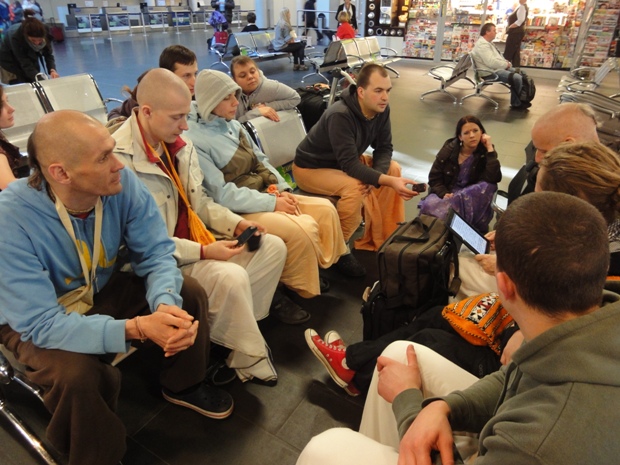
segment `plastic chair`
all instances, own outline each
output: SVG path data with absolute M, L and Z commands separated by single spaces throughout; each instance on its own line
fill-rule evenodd
M 579 67 L 572 70 L 569 76 L 564 76 L 561 80 L 556 91 L 580 92 L 586 90 L 595 90 L 600 86 L 607 75 L 614 69 L 620 72 L 620 68 L 618 67 L 617 58 L 609 57 L 599 68 L 591 67 Z
M 27 443 L 30 448 L 48 465 L 59 465 L 59 463 L 47 449 L 29 426 L 16 414 L 11 410 L 9 402 L 5 394 L 4 390 L 0 387 L 0 413 L 17 431 L 20 435 Z M 15 360 L 13 354 L 6 349 L 3 345 L 0 345 L 0 385 L 8 385 L 12 383 L 19 385 L 43 403 L 43 390 L 38 386 L 30 381 L 25 374 L 25 367 Z M 126 353 L 119 353 L 114 359 L 111 364 L 115 366 L 138 349 L 132 346 Z
M 301 141 L 305 138 L 306 132 L 300 112 L 296 109 L 289 110 L 280 110 L 277 113 L 281 121 L 276 122 L 264 117 L 254 118 L 244 123 L 246 127 L 259 147 L 268 158 L 270 163 L 275 167 L 282 166 L 293 161 L 297 147 Z
M 104 99 L 101 94 L 97 85 L 91 74 L 78 74 L 63 77 L 35 82 L 34 85 L 38 91 L 46 100 L 49 105 L 48 112 L 59 110 L 68 109 L 76 110 L 90 115 L 104 124 L 107 122 L 107 111 L 106 103 L 110 101 L 115 101 L 122 102 L 118 99 Z
M 41 95 L 33 85 L 29 84 L 16 84 L 18 85 L 5 86 L 4 91 L 15 110 L 14 119 L 14 126 L 3 130 L 3 132 L 11 143 L 19 147 L 20 151 L 25 153 L 27 149 L 27 141 L 37 122 L 47 111 L 47 104 L 42 101 L 45 97 Z
M 390 66 L 390 64 L 400 60 L 398 53 L 395 49 L 387 47 L 381 47 L 376 36 L 372 36 L 361 39 L 355 39 L 359 41 L 363 40 L 367 41 L 371 56 L 375 62 L 384 66 L 388 70 L 394 73 L 397 78 L 400 77 L 400 73 Z
M 460 104 L 463 104 L 466 99 L 473 97 L 480 97 L 485 99 L 492 103 L 497 110 L 499 106 L 497 102 L 483 92 L 486 87 L 497 84 L 501 85 L 510 90 L 510 85 L 499 80 L 499 76 L 493 71 L 477 66 L 475 54 L 470 53 L 471 62 L 475 77 L 475 92 L 471 94 L 464 96 L 461 100 Z
M 20 417 L 11 410 L 7 399 L 4 390 L 0 388 L 0 413 L 17 431 L 23 439 L 27 442 L 29 446 L 46 464 L 55 465 L 58 463 L 32 430 Z M 42 402 L 42 392 L 40 388 L 32 383 L 19 371 L 14 370 L 13 365 L 5 355 L 5 350 L 3 346 L 0 346 L 0 385 L 8 385 L 12 383 L 18 384 L 24 388 Z M 7 354 L 11 358 L 11 354 Z
M 456 64 L 449 64 L 441 65 L 431 68 L 428 74 L 440 81 L 440 88 L 427 91 L 421 94 L 420 100 L 424 100 L 424 96 L 438 92 L 449 95 L 453 99 L 453 103 L 457 105 L 458 98 L 445 89 L 461 79 L 465 79 L 470 82 L 475 89 L 476 85 L 467 75 L 468 70 L 472 67 L 472 60 L 468 54 L 464 54 Z
M 365 64 L 365 60 L 361 56 L 358 48 L 354 39 L 348 39 L 340 41 L 345 52 L 347 57 L 347 66 L 353 69 L 360 68 Z

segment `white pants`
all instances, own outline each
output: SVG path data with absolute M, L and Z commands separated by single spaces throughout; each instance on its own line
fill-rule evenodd
M 267 356 L 267 346 L 256 322 L 268 316 L 272 298 L 279 281 L 286 258 L 286 246 L 280 238 L 267 234 L 262 237 L 261 247 L 255 252 L 244 251 L 227 261 L 209 260 L 202 260 L 181 268 L 182 272 L 198 280 L 206 291 L 209 301 L 209 313 L 210 337 L 212 341 L 233 350 L 227 360 L 228 366 L 235 369 L 242 382 L 254 377 L 266 380 L 277 376 Z
M 468 297 L 490 292 L 498 292 L 495 276 L 490 275 L 484 271 L 482 267 L 475 258 L 475 255 L 469 250 L 464 245 L 459 253 L 459 276 L 461 280 L 461 286 L 456 296 L 453 301 L 459 301 Z
M 392 409 L 392 405 L 379 396 L 377 388 L 378 380 L 376 368 L 375 370 L 364 409 L 359 433 L 346 428 L 331 429 L 313 438 L 304 449 L 298 459 L 297 465 L 392 465 L 397 463 L 398 457 L 399 438 L 396 421 Z M 384 350 L 383 355 L 407 364 L 406 351 L 409 344 L 414 345 L 421 372 L 424 398 L 443 395 L 456 390 L 465 389 L 475 382 L 477 378 L 425 346 L 406 341 L 398 341 L 391 344 Z M 475 447 L 470 437 L 454 438 L 461 451 L 468 455 Z

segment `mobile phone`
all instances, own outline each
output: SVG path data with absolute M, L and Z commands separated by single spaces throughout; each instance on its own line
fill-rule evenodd
M 453 443 L 453 451 L 454 463 L 455 465 L 464 464 L 464 462 L 456 446 L 457 445 Z M 433 464 L 434 465 L 442 465 L 442 461 L 438 450 L 432 450 L 431 453 L 431 460 Z
M 424 183 L 418 183 L 416 184 L 411 184 L 411 190 L 415 191 L 419 193 L 427 191 L 426 190 L 426 184 Z
M 254 234 L 257 230 L 257 227 L 253 226 L 250 226 L 247 228 L 238 236 L 236 238 L 238 242 L 237 246 L 240 247 L 246 244 Z

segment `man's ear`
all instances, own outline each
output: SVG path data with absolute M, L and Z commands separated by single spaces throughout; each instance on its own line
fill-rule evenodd
M 496 280 L 498 289 L 505 300 L 509 301 L 514 300 L 517 296 L 517 291 L 514 283 L 506 273 L 501 271 L 496 271 Z
M 147 118 L 150 118 L 152 111 L 152 110 L 149 105 L 143 105 L 139 106 L 139 112 L 142 113 L 143 116 Z
M 47 169 L 48 173 L 54 181 L 60 184 L 69 184 L 71 180 L 68 174 L 60 163 L 51 163 Z

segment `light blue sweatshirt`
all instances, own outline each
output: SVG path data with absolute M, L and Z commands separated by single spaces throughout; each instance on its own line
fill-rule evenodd
M 74 312 L 67 314 L 64 307 L 57 303 L 57 298 L 85 284 L 75 244 L 61 223 L 55 208 L 45 189 L 39 191 L 28 186 L 25 178 L 12 183 L 0 195 L 0 324 L 9 324 L 12 329 L 21 334 L 22 340 L 31 340 L 38 347 L 93 354 L 124 352 L 127 348 L 125 337 L 125 320 L 114 320 L 111 316 L 100 315 L 84 316 Z M 95 294 L 105 286 L 113 272 L 120 246 L 126 244 L 133 269 L 137 275 L 145 278 L 148 306 L 154 311 L 159 304 L 182 305 L 180 294 L 182 276 L 173 257 L 174 243 L 169 239 L 161 216 L 150 193 L 130 169 L 121 170 L 122 192 L 115 196 L 103 197 L 102 250 L 96 271 Z M 76 237 L 87 249 L 85 256 L 89 265 L 93 247 L 95 214 L 94 209 L 86 219 L 71 218 Z
M 207 120 L 198 117 L 196 112 L 192 111 L 188 118 L 189 130 L 185 133 L 192 141 L 199 155 L 199 162 L 204 175 L 203 184 L 209 196 L 213 198 L 218 204 L 222 205 L 239 214 L 261 212 L 270 212 L 275 211 L 276 197 L 248 187 L 238 187 L 234 182 L 226 182 L 221 169 L 231 163 L 238 163 L 232 159 L 238 157 L 243 157 L 247 154 L 239 152 L 240 136 L 241 131 L 251 144 L 253 152 L 261 163 L 276 176 L 278 182 L 277 186 L 280 191 L 289 188 L 287 183 L 273 166 L 269 162 L 266 155 L 259 149 L 241 123 L 235 120 L 228 120 L 211 114 Z M 240 166 L 245 165 L 241 161 Z

